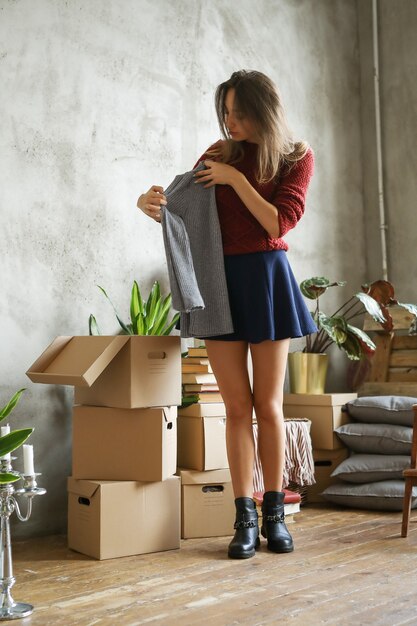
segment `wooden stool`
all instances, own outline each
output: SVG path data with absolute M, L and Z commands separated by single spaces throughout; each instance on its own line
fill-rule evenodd
M 405 487 L 403 508 L 403 512 L 401 536 L 407 538 L 409 526 L 409 521 L 411 509 L 412 487 L 417 485 L 417 405 L 413 405 L 414 415 L 413 433 L 412 444 L 411 463 L 410 468 L 404 470 L 403 474 L 405 481 Z

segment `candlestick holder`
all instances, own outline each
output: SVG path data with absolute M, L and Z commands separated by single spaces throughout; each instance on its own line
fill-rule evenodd
M 24 618 L 32 613 L 34 607 L 28 603 L 15 602 L 11 595 L 11 588 L 15 582 L 13 574 L 10 527 L 10 517 L 14 511 L 20 521 L 25 522 L 29 520 L 32 512 L 32 502 L 34 497 L 45 494 L 46 490 L 37 486 L 36 477 L 41 474 L 26 475 L 12 470 L 11 459 L 1 458 L 0 463 L 0 473 L 8 473 L 23 479 L 23 487 L 15 490 L 12 482 L 0 484 L 0 515 L 1 521 L 0 544 L 0 583 L 1 589 L 0 620 L 6 620 Z M 27 506 L 25 516 L 21 512 L 19 504 L 15 496 L 22 496 L 27 499 Z

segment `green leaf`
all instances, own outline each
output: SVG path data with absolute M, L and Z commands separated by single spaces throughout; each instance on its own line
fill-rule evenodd
M 169 309 L 168 309 L 163 313 L 161 310 L 160 312 L 156 319 L 151 331 L 151 334 L 156 336 L 160 336 L 162 334 L 163 330 L 168 318 L 169 313 Z
M 179 318 L 180 318 L 180 313 L 176 313 L 172 319 L 169 325 L 163 330 L 162 335 L 166 336 L 170 334 L 175 327 Z
M 130 310 L 131 321 L 132 323 L 133 334 L 139 334 L 137 331 L 138 316 L 143 314 L 144 310 L 143 303 L 139 287 L 136 279 L 133 283 L 131 295 Z
M 160 287 L 158 281 L 155 281 L 153 285 L 146 304 L 146 314 L 149 315 L 151 311 L 160 297 Z
M 5 455 L 21 446 L 27 439 L 33 431 L 33 428 L 28 428 L 24 429 L 16 430 L 0 438 L 0 457 Z
M 161 335 L 163 329 L 166 323 L 168 316 L 170 308 L 171 308 L 172 298 L 171 294 L 168 294 L 162 303 L 156 316 L 153 327 L 152 332 L 153 335 Z
M 15 482 L 21 478 L 20 474 L 16 472 L 11 473 L 9 472 L 0 472 L 0 484 L 3 484 Z
M 329 287 L 338 286 L 345 286 L 347 281 L 342 281 L 330 283 L 329 279 L 325 277 L 313 277 L 305 280 L 300 283 L 300 287 L 302 294 L 306 297 L 310 299 L 317 299 L 326 292 Z
M 367 353 L 372 353 L 376 350 L 376 346 L 367 333 L 360 329 L 352 325 L 348 324 L 348 331 L 354 335 L 359 339 L 360 343 L 364 344 L 369 350 L 366 350 Z
M 89 335 L 94 335 L 92 336 L 101 335 L 101 333 L 94 315 L 90 314 L 89 321 Z
M 347 323 L 343 317 L 327 317 L 324 313 L 320 312 L 318 318 L 319 327 L 324 330 L 329 337 L 339 346 L 345 342 L 347 338 L 348 334 L 347 329 Z
M 102 292 L 108 300 L 112 306 L 116 315 L 116 317 L 122 329 L 124 330 L 125 334 L 131 335 L 133 333 L 132 332 L 128 327 L 121 319 L 113 303 L 107 294 L 105 290 L 101 286 L 97 285 L 98 287 Z
M 372 297 L 367 294 L 362 292 L 355 293 L 355 295 L 361 302 L 364 306 L 367 312 L 372 316 L 374 320 L 382 324 L 386 321 L 386 319 L 383 314 L 381 307 L 377 301 Z
M 7 404 L 0 410 L 0 421 L 2 420 L 10 414 L 15 407 L 19 401 L 22 394 L 25 390 L 25 388 L 22 388 L 14 394 Z
M 191 396 L 186 396 L 182 398 L 182 401 L 181 408 L 185 408 L 195 403 L 198 403 L 198 396 L 196 395 L 189 395 Z
M 350 333 L 345 342 L 338 347 L 343 350 L 346 354 L 350 360 L 359 360 L 362 358 L 363 354 L 361 346 L 359 339 Z

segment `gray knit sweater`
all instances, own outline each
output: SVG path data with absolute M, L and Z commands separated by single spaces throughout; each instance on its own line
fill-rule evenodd
M 202 163 L 195 170 L 176 176 L 165 192 L 167 199 L 167 206 L 161 208 L 161 217 L 165 250 L 174 309 L 180 311 L 181 337 L 206 337 L 232 333 L 233 329 L 224 266 L 223 248 L 215 198 L 215 187 L 205 189 L 202 184 L 195 184 L 194 171 L 205 168 Z

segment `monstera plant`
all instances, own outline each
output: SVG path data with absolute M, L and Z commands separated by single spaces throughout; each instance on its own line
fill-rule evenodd
M 316 302 L 315 310 L 310 313 L 318 329 L 317 333 L 307 336 L 303 352 L 321 354 L 325 353 L 332 344 L 336 344 L 352 360 L 359 360 L 364 357 L 372 355 L 376 347 L 374 343 L 366 332 L 354 325 L 354 320 L 362 317 L 365 312 L 371 315 L 374 320 L 380 324 L 382 330 L 390 331 L 393 327 L 393 321 L 390 312 L 390 307 L 396 305 L 404 308 L 417 317 L 417 305 L 398 302 L 394 296 L 394 287 L 389 281 L 379 280 L 362 286 L 360 291 L 351 296 L 343 305 L 330 315 L 323 312 L 320 298 L 332 287 L 342 287 L 346 286 L 346 281 L 331 282 L 327 277 L 314 277 L 300 282 L 300 288 L 304 296 Z
M 131 335 L 169 335 L 175 327 L 179 317 L 179 313 L 176 313 L 171 320 L 168 320 L 171 308 L 172 300 L 171 294 L 162 297 L 159 282 L 155 281 L 149 294 L 146 300 L 143 299 L 137 281 L 134 281 L 131 292 L 130 303 L 130 322 L 125 323 L 121 318 L 116 308 L 103 288 L 99 286 L 98 287 L 111 304 L 115 312 L 119 324 L 122 330 L 122 334 Z M 89 335 L 101 335 L 95 316 L 90 314 L 89 323 Z
M 24 429 L 15 430 L 5 435 L 0 437 L 0 457 L 4 457 L 4 456 L 20 447 L 27 439 L 33 431 L 33 428 L 26 428 Z M 7 404 L 0 409 L 0 421 L 1 421 L 8 417 L 19 401 L 21 396 L 25 389 L 19 389 L 12 397 Z M 17 481 L 20 477 L 19 472 L 9 471 L 0 471 L 0 483 L 9 483 Z

